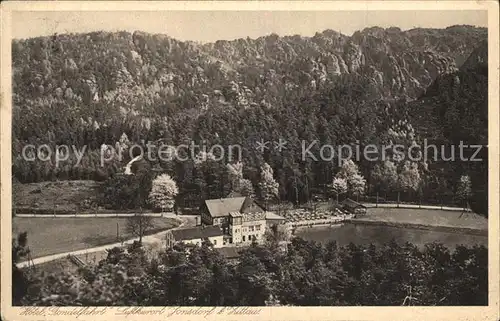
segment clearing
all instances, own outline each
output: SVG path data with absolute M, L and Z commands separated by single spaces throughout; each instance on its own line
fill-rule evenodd
M 48 255 L 84 249 L 117 242 L 117 226 L 120 241 L 136 237 L 126 231 L 126 226 L 127 218 L 80 218 L 76 217 L 60 218 L 29 218 L 13 217 L 12 222 L 13 232 L 12 236 L 15 237 L 19 232 L 28 231 L 28 244 L 31 250 L 32 259 Z M 155 228 L 146 234 L 152 234 L 175 227 L 179 225 L 179 221 L 173 218 L 165 218 L 153 218 Z
M 17 183 L 13 185 L 12 195 L 13 201 L 13 206 L 17 213 L 22 213 L 49 214 L 58 213 L 62 214 L 80 212 L 82 211 L 91 212 L 95 211 L 99 189 L 102 183 L 89 180 L 76 180 L 74 181 L 49 181 L 37 183 L 21 184 Z

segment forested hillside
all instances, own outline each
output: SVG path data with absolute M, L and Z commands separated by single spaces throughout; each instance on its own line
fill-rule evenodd
M 272 166 L 281 199 L 296 202 L 309 200 L 315 190 L 324 191 L 338 170 L 336 163 L 301 159 L 301 142 L 338 145 L 357 143 L 361 145 L 399 143 L 408 146 L 429 136 L 450 144 L 462 136 L 479 145 L 487 136 L 487 119 L 483 110 L 487 103 L 487 74 L 475 49 L 486 41 L 487 29 L 467 26 L 455 26 L 444 29 L 417 29 L 402 31 L 397 28 L 367 28 L 349 37 L 328 29 L 311 37 L 270 35 L 256 39 L 242 39 L 204 44 L 178 41 L 167 36 L 133 32 L 72 34 L 13 41 L 13 175 L 22 182 L 62 179 L 109 179 L 125 163 L 114 160 L 100 167 L 101 145 L 144 143 L 160 140 L 171 145 L 204 141 L 208 146 L 238 144 L 243 147 L 244 176 L 255 186 L 259 180 L 259 168 L 265 162 Z M 407 197 L 447 197 L 455 193 L 455 185 L 461 174 L 469 174 L 469 168 L 460 168 L 460 172 L 437 171 L 424 162 L 407 163 L 390 157 L 389 162 L 358 161 L 358 166 L 368 182 L 369 192 L 395 190 L 384 183 L 385 169 L 394 167 L 398 173 L 407 173 L 412 179 L 413 192 L 404 191 Z M 200 197 L 221 197 L 225 192 L 225 164 L 208 162 L 201 166 L 193 161 L 181 162 L 155 163 L 172 174 L 182 193 L 191 193 Z M 75 155 L 56 167 L 54 162 L 26 161 L 19 155 L 27 143 L 36 144 L 88 146 L 81 164 L 77 168 Z M 256 141 L 276 141 L 281 138 L 288 142 L 285 151 L 268 150 L 261 153 L 254 148 Z
M 438 77 L 426 91 L 424 95 L 417 100 L 408 104 L 412 122 L 419 130 L 421 138 L 426 137 L 429 142 L 438 145 L 455 146 L 455 150 L 447 150 L 445 159 L 449 159 L 453 154 L 455 161 L 436 161 L 431 167 L 436 176 L 449 177 L 455 176 L 455 182 L 461 174 L 466 173 L 471 176 L 472 187 L 476 196 L 472 200 L 472 206 L 478 211 L 487 213 L 488 169 L 488 69 L 488 44 L 484 40 L 470 56 L 457 72 Z M 483 161 L 461 162 L 459 146 L 461 143 L 465 145 L 483 145 L 480 151 L 475 155 L 477 148 L 464 149 L 463 157 L 481 159 Z

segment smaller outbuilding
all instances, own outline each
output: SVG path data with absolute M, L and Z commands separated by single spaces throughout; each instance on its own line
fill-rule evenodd
M 366 212 L 367 208 L 363 205 L 351 199 L 348 198 L 341 202 L 342 209 L 346 211 L 351 214 L 366 214 Z
M 222 229 L 218 226 L 196 226 L 196 227 L 180 229 L 172 230 L 167 232 L 166 237 L 167 247 L 170 247 L 177 243 L 182 242 L 186 244 L 197 245 L 201 245 L 204 240 L 208 240 L 213 244 L 214 248 L 218 248 L 223 246 L 224 240 L 224 234 Z
M 272 212 L 266 212 L 266 220 L 267 226 L 271 226 L 275 225 L 284 224 L 286 220 L 285 218 Z

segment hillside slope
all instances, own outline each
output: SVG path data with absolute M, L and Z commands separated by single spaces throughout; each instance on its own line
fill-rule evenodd
M 460 176 L 466 174 L 471 176 L 473 190 L 475 195 L 471 204 L 478 213 L 487 213 L 488 203 L 488 105 L 488 45 L 485 40 L 471 54 L 459 70 L 451 74 L 443 75 L 435 79 L 424 95 L 417 100 L 409 104 L 411 120 L 421 138 L 427 139 L 428 143 L 446 147 L 446 159 L 454 159 L 450 161 L 438 161 L 431 164 L 430 168 L 434 175 L 447 177 L 451 182 L 459 180 Z M 465 148 L 461 153 L 459 144 L 481 146 L 480 148 L 476 147 Z M 468 160 L 462 162 L 461 157 Z
M 350 37 L 331 30 L 326 30 L 311 37 L 270 35 L 254 39 L 242 39 L 204 44 L 178 41 L 164 35 L 153 35 L 140 32 L 99 32 L 55 36 L 13 41 L 14 94 L 13 127 L 13 173 L 22 183 L 49 180 L 85 179 L 106 180 L 122 167 L 128 158 L 101 163 L 101 151 L 114 146 L 126 146 L 159 141 L 173 145 L 197 143 L 241 146 L 245 177 L 257 185 L 261 165 L 265 162 L 272 166 L 282 199 L 298 202 L 309 200 L 314 190 L 324 190 L 338 170 L 335 162 L 316 162 L 302 157 L 301 143 L 319 142 L 311 151 L 317 155 L 322 144 L 384 145 L 398 143 L 408 146 L 420 139 L 429 138 L 449 143 L 465 136 L 471 141 L 484 141 L 484 106 L 487 89 L 484 71 L 471 72 L 477 64 L 485 61 L 475 47 L 486 48 L 487 29 L 468 26 L 455 26 L 444 29 L 417 29 L 402 31 L 397 28 L 369 28 L 356 32 Z M 192 161 L 154 164 L 171 173 L 183 192 L 189 191 L 198 197 L 219 197 L 224 189 L 225 164 L 211 164 L 200 170 Z M 446 171 L 428 174 L 425 163 L 413 164 L 395 163 L 398 173 L 407 171 L 410 165 L 420 175 L 423 197 L 431 198 L 446 197 L 451 200 L 459 173 L 467 173 L 467 169 L 446 166 Z M 20 156 L 26 143 L 55 145 L 64 144 L 87 149 L 78 167 L 74 154 L 57 166 L 55 162 L 27 161 Z M 379 164 L 361 159 L 358 163 L 372 193 L 377 187 L 377 178 L 371 174 Z M 288 143 L 283 153 L 272 148 L 261 153 L 254 148 L 257 141 L 276 141 L 281 138 Z M 417 197 L 415 193 L 408 193 L 407 197 Z

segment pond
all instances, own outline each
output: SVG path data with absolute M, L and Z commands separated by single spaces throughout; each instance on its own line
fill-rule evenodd
M 305 239 L 326 243 L 330 241 L 336 241 L 341 246 L 346 245 L 352 242 L 359 245 L 367 245 L 371 243 L 375 245 L 381 245 L 389 242 L 393 239 L 398 243 L 402 244 L 406 242 L 412 243 L 422 248 L 426 243 L 439 242 L 452 249 L 461 244 L 468 246 L 479 245 L 488 246 L 488 237 L 481 235 L 473 235 L 469 234 L 410 228 L 378 225 L 368 225 L 348 223 L 340 225 L 297 229 L 295 235 Z

